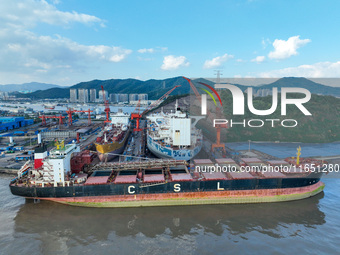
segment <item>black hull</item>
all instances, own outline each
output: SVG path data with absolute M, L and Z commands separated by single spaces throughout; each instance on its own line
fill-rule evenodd
M 12 194 L 29 198 L 60 198 L 102 196 L 129 195 L 162 194 L 176 193 L 193 192 L 198 192 L 196 193 L 222 190 L 226 191 L 272 189 L 279 189 L 305 187 L 318 183 L 320 180 L 322 173 L 313 173 L 308 176 L 301 178 L 280 178 L 266 179 L 262 178 L 250 179 L 226 180 L 198 181 L 180 181 L 157 184 L 137 183 L 119 184 L 89 185 L 77 185 L 61 187 L 53 187 L 17 186 L 14 184 L 10 184 L 10 187 Z M 181 190 L 177 190 L 179 186 Z

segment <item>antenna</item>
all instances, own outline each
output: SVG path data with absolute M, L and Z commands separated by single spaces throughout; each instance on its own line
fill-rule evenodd
M 165 81 L 163 81 L 163 89 L 165 89 Z
M 221 70 L 215 70 L 216 79 L 216 83 L 219 84 L 220 82 L 220 76 L 222 75 Z

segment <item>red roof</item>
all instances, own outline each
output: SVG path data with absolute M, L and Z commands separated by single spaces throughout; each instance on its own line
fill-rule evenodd
M 213 164 L 213 162 L 209 159 L 195 159 L 194 162 L 195 165 L 204 164 Z
M 190 174 L 188 173 L 182 173 L 178 174 L 170 174 L 171 176 L 172 181 L 191 181 L 193 180 Z
M 144 175 L 144 182 L 164 182 L 165 180 L 164 175 L 162 174 L 146 174 L 148 175 Z
M 267 162 L 271 165 L 285 165 L 289 164 L 289 163 L 283 160 L 268 160 Z
M 287 177 L 283 174 L 279 172 L 271 171 L 267 171 L 269 172 L 261 172 L 261 175 L 266 178 L 284 178 Z
M 218 180 L 227 179 L 226 175 L 224 173 L 220 172 L 210 172 L 208 173 L 202 173 L 202 174 L 206 180 Z
M 115 184 L 118 183 L 136 183 L 136 176 L 138 175 L 118 175 L 115 180 L 114 182 Z
M 232 179 L 251 179 L 256 178 L 250 174 L 251 173 L 245 172 L 230 172 L 229 174 Z
M 234 164 L 236 163 L 233 159 L 229 158 L 218 158 L 220 159 L 215 159 L 216 162 L 220 164 Z
M 89 177 L 85 183 L 85 185 L 103 184 L 106 184 L 109 177 L 110 176 L 96 176 L 92 177 Z
M 256 158 L 241 158 L 242 161 L 246 163 L 262 163 L 262 161 L 260 159 Z

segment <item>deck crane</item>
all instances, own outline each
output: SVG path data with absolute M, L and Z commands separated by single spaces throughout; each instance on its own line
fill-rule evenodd
M 110 109 L 108 101 L 105 96 L 105 92 L 103 87 L 101 84 L 102 93 L 105 106 L 105 109 L 104 110 L 106 114 L 106 121 L 105 119 L 104 123 L 109 123 L 110 121 Z
M 223 152 L 226 153 L 225 146 L 225 144 L 221 142 L 220 136 L 221 132 L 221 128 L 228 128 L 227 124 L 217 124 L 215 125 L 216 131 L 216 142 L 212 144 L 211 150 L 214 151 L 215 148 L 222 148 Z M 200 103 L 201 101 L 201 96 L 193 83 L 189 78 L 183 77 L 185 79 L 189 82 L 190 86 L 194 92 L 196 96 Z M 219 115 L 218 118 L 222 113 L 220 108 L 218 106 L 216 109 L 216 115 Z M 208 119 L 209 117 L 212 121 L 213 120 L 211 112 L 208 110 L 207 109 Z M 200 82 L 199 83 L 203 85 L 207 86 L 209 85 Z
M 151 110 L 157 106 L 166 98 L 177 88 L 181 86 L 182 85 L 177 85 L 167 92 L 161 97 L 156 101 L 148 106 L 141 114 L 140 111 L 140 102 L 139 100 L 135 109 L 132 113 L 131 116 L 131 120 L 136 119 L 136 128 L 133 130 L 136 131 L 142 131 L 142 130 L 139 126 L 140 119 L 141 119 L 143 115 L 144 115 Z

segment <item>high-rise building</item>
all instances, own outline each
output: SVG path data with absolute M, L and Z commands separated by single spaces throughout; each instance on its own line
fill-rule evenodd
M 118 94 L 118 98 L 119 102 L 126 103 L 128 103 L 129 97 L 129 95 L 127 94 Z
M 119 94 L 110 94 L 110 102 L 113 103 L 118 103 L 119 101 Z
M 96 102 L 96 96 L 97 92 L 96 94 L 96 89 L 90 89 L 90 102 Z
M 70 89 L 70 102 L 77 102 L 77 89 Z
M 103 92 L 104 91 L 100 90 L 99 93 L 98 101 L 101 102 L 103 102 Z M 104 92 L 105 98 L 105 100 L 108 100 L 108 91 L 105 90 Z
M 88 89 L 78 89 L 79 100 L 77 101 L 80 103 L 87 103 L 89 98 L 88 95 Z
M 129 102 L 136 101 L 138 101 L 138 94 L 129 94 Z
M 138 94 L 138 100 L 145 101 L 149 100 L 148 99 L 148 94 Z

